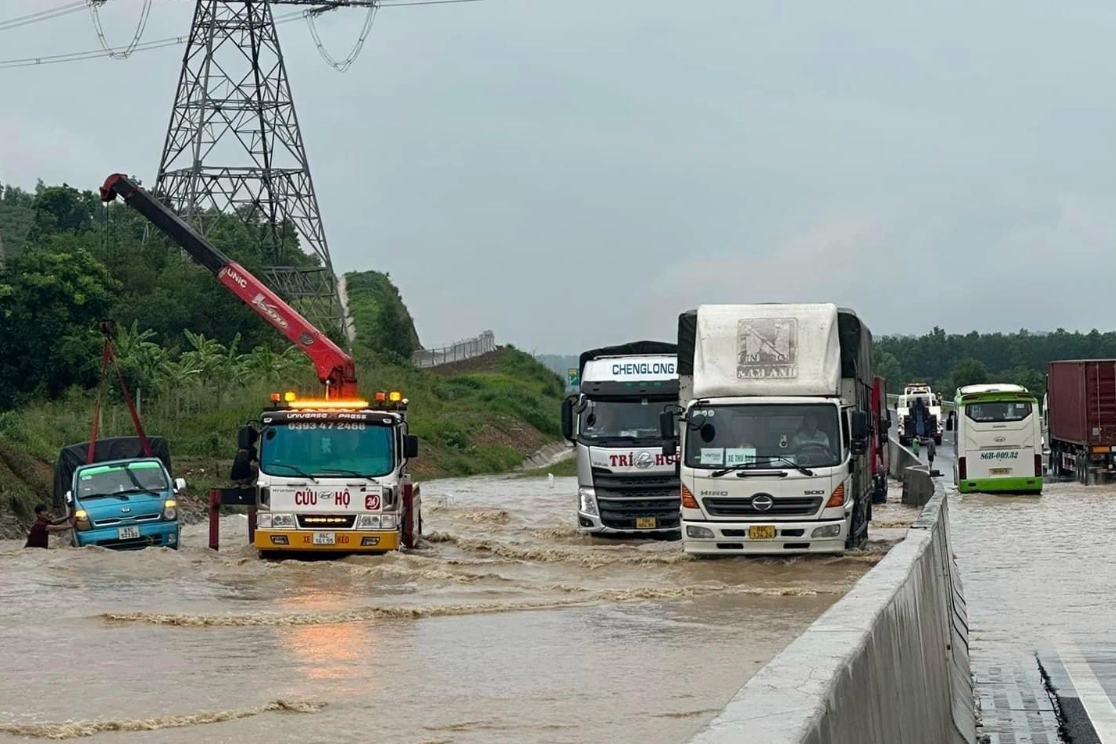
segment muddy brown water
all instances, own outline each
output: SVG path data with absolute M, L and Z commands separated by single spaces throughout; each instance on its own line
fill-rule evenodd
M 842 557 L 690 560 L 675 541 L 605 541 L 582 537 L 573 528 L 573 479 L 476 478 L 423 484 L 428 540 L 418 552 L 314 561 L 261 562 L 245 544 L 243 516 L 231 515 L 222 521 L 222 553 L 207 551 L 204 525 L 184 529 L 184 549 L 118 553 L 96 549 L 20 550 L 20 542 L 0 542 L 0 741 L 93 736 L 97 742 L 324 742 L 390 739 L 401 744 L 444 742 L 681 742 L 712 717 L 750 676 L 838 598 L 902 536 L 912 515 L 897 506 L 877 513 L 882 526 L 866 551 Z

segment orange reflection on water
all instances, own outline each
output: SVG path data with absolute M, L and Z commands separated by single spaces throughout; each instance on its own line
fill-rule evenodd
M 275 629 L 279 645 L 289 650 L 296 660 L 296 670 L 306 681 L 345 680 L 344 689 L 364 693 L 377 692 L 382 686 L 380 678 L 379 642 L 373 626 L 366 622 L 331 623 L 324 617 L 325 622 L 318 624 L 280 626 Z M 276 604 L 281 610 L 310 615 L 317 613 L 331 614 L 353 608 L 352 598 L 346 594 L 326 591 L 310 587 L 300 587 L 298 595 L 277 599 Z

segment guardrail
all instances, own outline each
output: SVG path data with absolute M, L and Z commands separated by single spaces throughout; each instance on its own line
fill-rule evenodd
M 455 342 L 449 345 L 433 349 L 422 349 L 414 351 L 411 359 L 417 368 L 429 368 L 470 359 L 496 350 L 496 346 L 494 334 L 491 330 L 487 330 L 475 337 Z

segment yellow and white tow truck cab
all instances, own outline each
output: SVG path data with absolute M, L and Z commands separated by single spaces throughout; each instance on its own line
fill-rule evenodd
M 413 546 L 422 529 L 420 494 L 407 470 L 408 461 L 418 455 L 417 438 L 408 433 L 407 402 L 399 392 L 377 393 L 372 404 L 365 400 L 299 399 L 292 393 L 272 394 L 272 407 L 265 411 L 257 424 L 241 428 L 237 466 L 254 461 L 257 515 L 253 544 L 262 554 L 285 551 L 383 552 Z

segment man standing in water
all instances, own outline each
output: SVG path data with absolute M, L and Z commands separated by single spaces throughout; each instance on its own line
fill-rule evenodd
M 34 507 L 35 520 L 30 528 L 25 548 L 49 548 L 49 533 L 70 530 L 69 519 L 51 520 L 45 505 L 40 504 Z

